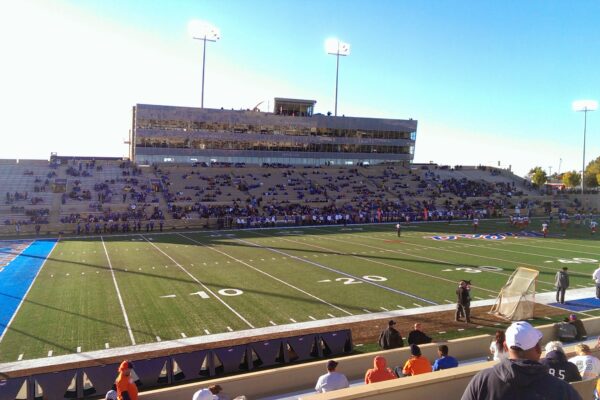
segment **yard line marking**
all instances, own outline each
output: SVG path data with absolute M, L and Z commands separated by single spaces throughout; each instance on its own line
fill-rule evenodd
M 208 335 L 210 335 L 210 331 L 206 329 L 204 329 L 204 332 Z
M 388 311 L 390 310 L 384 307 L 379 306 L 381 307 L 379 308 L 382 309 L 384 311 Z
M 302 258 L 294 256 L 279 250 L 259 245 L 245 240 L 237 239 L 238 241 L 257 247 L 261 248 L 284 255 L 293 259 L 313 265 L 354 279 L 395 293 L 404 295 L 415 299 L 420 300 L 432 305 L 437 305 L 437 303 L 431 301 L 409 293 L 380 284 L 376 282 L 370 281 L 358 276 L 353 275 L 337 269 L 330 267 L 308 260 L 303 260 Z M 282 240 L 298 243 L 296 241 L 284 238 L 280 238 Z M 309 244 L 307 245 L 318 248 L 322 248 L 319 246 Z M 332 250 L 326 249 L 324 249 L 330 251 Z
M 20 361 L 23 359 L 24 354 L 21 354 L 19 355 L 17 360 Z
M 197 283 L 200 285 L 216 299 L 220 302 L 251 328 L 256 328 L 238 312 L 234 309 L 209 288 L 205 285 L 180 264 L 176 261 L 169 255 L 166 253 L 155 244 L 149 241 L 144 235 L 139 235 L 144 239 L 160 252 L 165 255 Z M 180 236 L 185 237 L 184 235 L 179 234 Z
M 182 338 L 187 338 L 186 334 L 182 332 L 181 334 Z
M 54 245 L 44 260 L 35 276 L 31 282 L 29 287 L 23 296 L 19 304 L 15 310 L 12 316 L 4 328 L 4 329 L 0 335 L 0 343 L 4 337 L 14 319 L 18 313 L 23 303 L 27 297 L 40 272 L 43 268 L 46 262 L 56 247 L 60 239 L 59 237 Z
M 318 320 L 314 317 L 309 315 L 309 317 L 308 315 L 309 319 L 310 319 L 314 321 Z
M 161 342 L 161 338 L 158 336 L 156 336 L 156 340 L 157 342 Z
M 252 269 L 277 281 L 302 293 L 312 298 L 330 306 L 343 312 L 349 315 L 353 314 L 314 295 L 287 282 L 280 279 L 266 272 L 230 255 L 220 250 L 193 239 L 189 237 L 179 233 L 178 235 L 182 236 L 188 240 L 201 245 L 232 259 Z M 255 245 L 253 243 L 247 242 L 257 247 L 262 248 L 261 246 Z
M 229 332 L 233 332 L 233 329 L 229 326 L 226 327 Z
M 81 351 L 81 346 L 78 346 L 77 349 L 77 353 L 80 353 Z
M 269 321 L 270 324 L 274 326 L 278 325 L 274 322 L 272 321 L 271 321 Z
M 132 346 L 136 344 L 131 327 L 129 321 L 128 317 L 118 285 L 116 279 L 110 258 L 102 236 L 100 236 L 101 240 L 104 250 L 109 266 L 111 272 L 114 285 L 115 286 L 118 298 L 125 322 L 132 344 Z
M 52 356 L 53 352 L 53 350 L 51 350 L 49 351 L 47 356 L 50 357 Z
M 296 319 L 290 318 L 290 321 L 294 323 L 298 322 L 295 320 Z
M 110 348 L 109 343 L 105 343 L 105 349 L 109 349 Z
M 330 313 L 326 314 L 332 318 L 335 318 L 335 316 Z

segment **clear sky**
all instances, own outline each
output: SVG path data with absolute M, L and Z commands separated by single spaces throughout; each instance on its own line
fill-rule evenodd
M 415 119 L 419 120 L 415 161 L 469 165 L 478 164 L 510 166 L 521 175 L 537 164 L 548 171 L 582 169 L 583 114 L 571 110 L 573 99 L 600 99 L 600 0 L 510 0 L 496 1 L 426 0 L 303 0 L 170 0 L 8 0 L 0 3 L 0 102 L 1 134 L 0 158 L 48 158 L 51 151 L 64 155 L 119 156 L 127 154 L 126 140 L 131 124 L 131 107 L 137 103 L 200 106 L 202 43 L 189 38 L 185 27 L 191 18 L 206 20 L 220 28 L 222 40 L 207 47 L 205 107 L 247 109 L 264 100 L 260 107 L 264 112 L 276 96 L 317 100 L 316 112 L 325 113 L 334 109 L 335 57 L 325 54 L 324 40 L 333 36 L 351 44 L 351 55 L 340 60 L 338 115 Z M 588 114 L 587 161 L 600 155 L 600 110 Z

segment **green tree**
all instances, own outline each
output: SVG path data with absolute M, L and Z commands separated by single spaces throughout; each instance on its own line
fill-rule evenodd
M 584 182 L 586 187 L 597 187 L 600 182 L 599 177 L 600 179 L 600 156 L 587 165 L 584 176 Z
M 562 179 L 563 185 L 564 183 L 566 187 L 572 188 L 577 187 L 580 185 L 581 181 L 581 177 L 579 173 L 575 171 L 568 171 L 563 174 Z
M 546 172 L 540 167 L 538 166 L 531 169 L 528 174 L 529 179 L 530 179 L 534 186 L 538 187 L 538 188 L 544 185 L 547 181 L 547 176 Z

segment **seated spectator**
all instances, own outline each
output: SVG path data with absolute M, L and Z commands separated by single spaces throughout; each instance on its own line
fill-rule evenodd
M 449 350 L 447 345 L 440 345 L 438 348 L 438 356 L 441 358 L 436 359 L 433 365 L 433 371 L 437 371 L 445 369 L 453 368 L 458 367 L 458 360 L 453 357 L 448 355 Z
M 600 374 L 600 360 L 597 358 L 591 355 L 591 351 L 589 347 L 585 344 L 577 344 L 576 347 L 576 352 L 577 356 L 570 358 L 568 361 L 576 365 L 583 380 L 597 379 Z
M 105 398 L 105 400 L 118 400 L 117 392 L 114 390 L 110 390 L 106 393 Z
M 430 362 L 426 357 L 422 356 L 421 351 L 418 345 L 412 344 L 410 346 L 411 356 L 406 362 L 400 372 L 398 367 L 396 371 L 396 376 L 412 376 L 421 374 L 433 371 Z
M 569 319 L 565 317 L 565 320 L 554 325 L 557 331 L 557 336 L 560 341 L 564 343 L 572 342 L 576 340 L 577 334 L 577 329 L 574 325 L 569 323 Z
M 583 323 L 581 320 L 579 320 L 575 314 L 571 314 L 569 317 L 569 323 L 575 326 L 577 333 L 576 340 L 583 340 L 587 339 L 587 332 Z
M 387 362 L 385 358 L 381 356 L 376 356 L 374 359 L 374 367 L 366 371 L 365 378 L 365 384 L 369 384 L 393 379 L 396 379 L 396 375 L 387 367 Z
M 345 375 L 335 371 L 339 363 L 334 360 L 329 360 L 327 364 L 327 373 L 319 377 L 315 387 L 315 390 L 319 393 L 323 393 L 345 388 L 349 387 L 348 381 Z
M 194 393 L 192 400 L 222 400 L 226 397 L 220 397 L 219 394 L 222 390 L 222 387 L 219 385 L 213 385 L 209 387 L 201 389 Z
M 549 374 L 547 368 L 539 363 L 542 352 L 541 343 L 543 334 L 525 321 L 520 321 L 512 324 L 505 332 L 506 339 L 505 343 L 508 350 L 508 358 L 502 360 L 493 367 L 479 372 L 473 377 L 462 395 L 461 400 L 478 400 L 482 399 L 491 400 L 528 399 L 563 400 L 581 400 L 581 397 L 571 385 Z
M 409 334 L 408 339 L 408 343 L 417 345 L 430 343 L 432 342 L 432 338 L 426 335 L 421 329 L 422 325 L 419 323 L 415 323 L 413 329 Z
M 550 374 L 560 379 L 570 383 L 570 382 L 581 381 L 582 379 L 578 369 L 576 365 L 569 361 L 568 362 L 560 341 L 551 341 L 545 345 L 546 357 L 540 361 L 541 364 L 547 366 Z
M 499 360 L 503 358 L 507 358 L 507 353 L 506 353 L 504 344 L 505 340 L 505 333 L 501 330 L 496 331 L 496 332 L 494 341 L 491 342 L 490 347 L 491 359 L 495 361 Z

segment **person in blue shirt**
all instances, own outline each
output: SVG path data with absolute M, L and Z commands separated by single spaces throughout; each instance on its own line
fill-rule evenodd
M 433 371 L 437 371 L 445 369 L 454 368 L 458 366 L 458 362 L 456 358 L 448 355 L 448 345 L 440 345 L 438 348 L 438 354 L 440 358 L 436 359 L 433 365 Z

